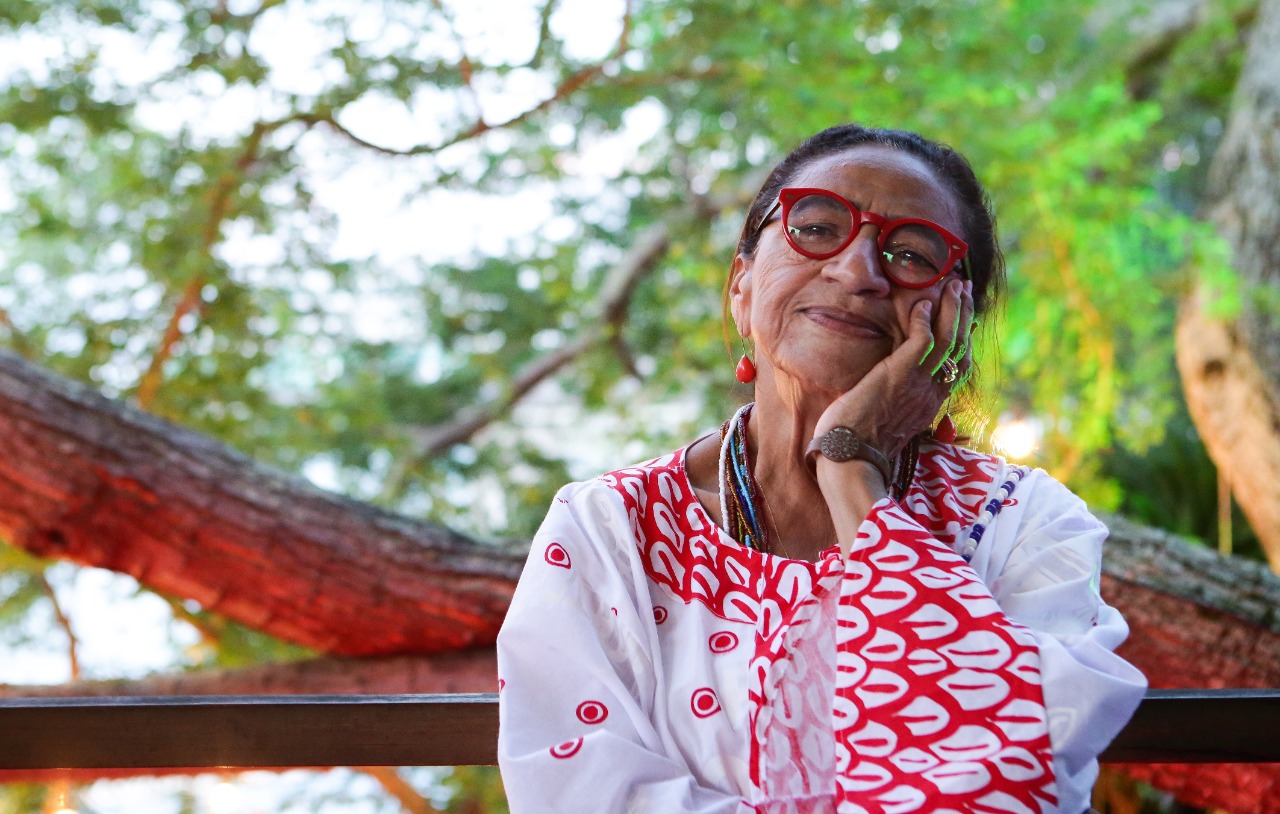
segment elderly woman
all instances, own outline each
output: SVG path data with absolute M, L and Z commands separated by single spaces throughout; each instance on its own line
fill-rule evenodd
M 1001 290 L 1003 265 L 984 191 L 960 154 L 911 133 L 846 125 L 814 135 L 777 166 L 758 193 L 742 231 L 727 290 L 736 329 L 756 347 L 738 366 L 738 379 L 754 383 L 755 399 L 722 427 L 671 455 L 561 489 L 538 535 L 498 642 L 501 720 L 499 757 L 512 812 L 1070 812 L 1086 811 L 1100 752 L 1134 711 L 1146 685 L 1141 674 L 1114 654 L 1128 627 L 1097 593 L 1104 528 L 1075 496 L 1048 476 L 956 445 L 949 418 L 933 423 L 971 366 L 970 333 Z

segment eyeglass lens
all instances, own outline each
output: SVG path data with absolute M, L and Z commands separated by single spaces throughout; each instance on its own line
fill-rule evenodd
M 884 270 L 892 277 L 908 283 L 923 283 L 938 277 L 949 256 L 948 243 L 940 233 L 922 224 L 900 224 L 880 238 L 881 262 Z M 784 227 L 797 248 L 814 255 L 831 255 L 846 244 L 854 227 L 854 216 L 841 201 L 824 195 L 810 194 L 799 199 L 790 208 Z

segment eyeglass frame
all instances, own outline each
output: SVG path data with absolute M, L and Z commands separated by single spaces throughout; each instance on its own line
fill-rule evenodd
M 915 283 L 901 280 L 890 271 L 884 262 L 880 262 L 881 269 L 893 283 L 905 288 L 920 290 L 931 287 L 960 265 L 960 272 L 965 279 L 971 279 L 967 254 L 968 244 L 937 223 L 921 218 L 904 218 L 890 219 L 876 213 L 862 210 L 838 193 L 820 188 L 787 188 L 779 189 L 778 198 L 762 219 L 753 236 L 758 236 L 778 209 L 782 208 L 783 235 L 790 247 L 802 256 L 817 260 L 829 259 L 841 253 L 853 242 L 864 224 L 871 223 L 877 227 L 877 247 L 881 256 L 886 254 L 884 243 L 888 235 L 899 226 L 915 224 L 931 228 L 941 235 L 947 244 L 949 253 L 941 271 L 927 282 Z M 819 195 L 841 202 L 850 213 L 852 221 L 849 234 L 839 247 L 828 253 L 814 253 L 800 248 L 785 227 L 792 207 L 798 200 L 810 195 Z

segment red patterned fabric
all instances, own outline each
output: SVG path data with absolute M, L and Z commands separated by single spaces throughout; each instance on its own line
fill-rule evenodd
M 999 467 L 995 459 L 947 446 L 931 448 L 922 456 L 915 483 L 901 506 L 884 500 L 862 524 L 853 556 L 845 563 L 833 546 L 817 563 L 782 558 L 723 543 L 684 478 L 682 453 L 603 477 L 623 499 L 648 577 L 686 603 L 699 603 L 719 618 L 755 625 L 754 656 L 750 663 L 750 776 L 768 812 L 830 812 L 833 798 L 841 812 L 976 811 L 1051 811 L 1054 802 L 1052 762 L 1034 637 L 1004 616 L 981 580 L 951 548 L 972 523 Z M 712 689 L 703 686 L 689 700 L 693 714 L 706 718 L 722 709 Z
M 963 810 L 968 811 L 1037 812 L 1055 807 L 1053 760 L 1040 681 L 1039 656 L 1032 633 L 1006 618 L 986 587 L 959 555 L 934 539 L 899 507 L 885 500 L 861 527 L 841 583 L 837 654 L 836 745 L 840 811 L 863 812 Z
M 751 780 L 767 797 L 777 797 L 780 784 L 802 795 L 811 762 L 793 759 L 807 748 L 814 760 L 821 760 L 830 745 L 813 742 L 813 733 L 830 731 L 830 699 L 783 698 L 779 707 L 769 705 L 785 672 L 797 684 L 831 688 L 835 665 L 829 662 L 802 662 L 800 668 L 786 658 L 788 634 L 798 632 L 811 617 L 821 594 L 837 586 L 840 568 L 837 548 L 830 549 L 818 564 L 772 556 L 695 533 L 682 520 L 704 512 L 692 490 L 678 488 L 684 477 L 682 453 L 638 467 L 614 472 L 604 477 L 623 497 L 649 578 L 666 587 L 686 603 L 699 602 L 721 619 L 755 624 L 755 655 L 750 664 Z M 793 782 L 771 781 L 766 766 L 769 761 Z M 826 682 L 805 674 L 809 669 L 830 673 Z M 715 533 L 710 524 L 697 524 Z

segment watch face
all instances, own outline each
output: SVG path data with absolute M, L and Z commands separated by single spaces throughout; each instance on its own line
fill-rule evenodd
M 821 450 L 824 456 L 835 462 L 846 462 L 855 458 L 861 445 L 860 441 L 851 429 L 839 425 L 826 433 L 821 440 Z

